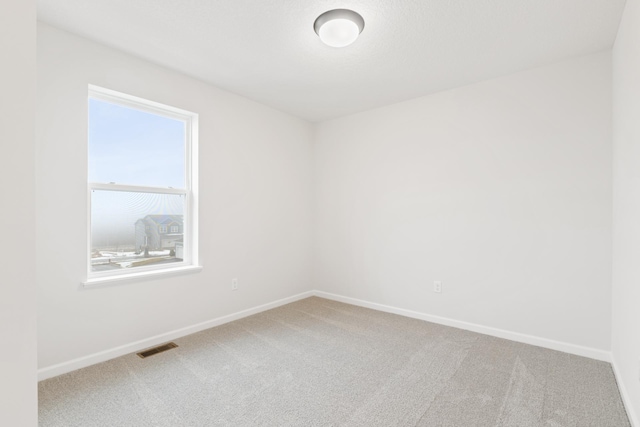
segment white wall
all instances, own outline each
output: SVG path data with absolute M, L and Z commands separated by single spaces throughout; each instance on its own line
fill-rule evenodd
M 10 426 L 37 426 L 36 359 L 36 292 L 34 267 L 35 259 L 35 211 L 34 144 L 36 62 L 36 6 L 33 0 L 3 0 L 0 6 L 0 141 L 1 146 L 0 165 L 0 178 L 3 190 L 0 212 L 3 241 L 0 247 L 0 261 L 2 268 L 2 279 L 0 283 L 0 342 L 3 348 L 0 352 L 0 424 Z
M 37 195 L 38 313 L 39 366 L 43 368 L 266 303 L 311 289 L 311 149 L 312 129 L 306 122 L 187 77 L 40 23 L 38 27 Z M 198 113 L 200 121 L 200 258 L 204 269 L 201 273 L 89 290 L 80 290 L 80 282 L 85 274 L 87 227 L 87 84 L 94 84 Z M 239 279 L 240 290 L 232 292 L 230 287 L 233 276 Z
M 316 223 L 315 236 L 315 287 L 326 292 L 601 350 L 610 349 L 611 305 L 611 54 L 607 51 L 319 124 L 315 146 Z M 443 293 L 432 293 L 432 281 L 442 280 Z
M 626 7 L 613 51 L 613 256 L 613 305 L 612 350 L 614 362 L 618 371 L 618 383 L 628 396 L 627 407 L 630 416 L 635 418 L 636 425 L 640 426 L 640 354 L 640 0 L 627 0 Z

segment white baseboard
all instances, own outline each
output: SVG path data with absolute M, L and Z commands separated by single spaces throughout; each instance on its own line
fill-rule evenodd
M 314 295 L 314 291 L 309 291 L 303 293 L 231 314 L 165 333 L 124 345 L 47 367 L 38 370 L 38 381 L 47 379 L 131 353 L 139 351 L 169 341 L 227 323 L 287 304 L 306 298 L 310 297 Z
M 38 380 L 40 381 L 148 348 L 156 345 L 252 315 L 315 295 L 324 298 L 367 308 L 431 322 L 537 346 L 604 361 L 611 362 L 611 352 L 552 340 L 452 319 L 399 308 L 320 291 L 309 291 L 228 315 L 206 321 L 124 345 L 43 368 L 38 370 Z
M 640 427 L 640 421 L 627 391 L 625 384 L 622 379 L 621 373 L 617 365 L 615 357 L 612 357 L 611 365 L 614 373 L 621 396 L 628 416 L 630 422 L 632 427 Z
M 562 342 L 515 332 L 447 318 L 399 308 L 334 294 L 321 291 L 314 291 L 314 295 L 323 298 L 390 313 L 440 324 L 492 336 L 551 349 L 598 360 L 602 361 L 611 362 L 611 353 L 608 351 Z

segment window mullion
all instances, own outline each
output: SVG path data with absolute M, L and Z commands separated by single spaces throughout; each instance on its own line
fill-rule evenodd
M 95 190 L 120 191 L 129 192 L 157 193 L 162 194 L 169 194 L 186 195 L 189 191 L 186 189 L 180 189 L 163 187 L 138 186 L 112 183 L 89 183 L 90 189 Z

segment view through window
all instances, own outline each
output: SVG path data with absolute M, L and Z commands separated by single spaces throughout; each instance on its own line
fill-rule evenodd
M 192 251 L 190 233 L 193 228 L 191 210 L 191 130 L 193 114 L 126 96 L 121 97 L 107 91 L 91 90 L 89 98 L 88 155 L 88 176 L 90 191 L 90 260 L 89 271 L 91 275 L 115 275 L 125 272 L 161 269 L 174 266 L 178 263 L 190 264 Z

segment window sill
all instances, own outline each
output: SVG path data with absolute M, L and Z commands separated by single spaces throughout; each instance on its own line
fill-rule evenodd
M 82 286 L 86 289 L 119 284 L 136 281 L 147 280 L 172 276 L 196 273 L 202 271 L 203 267 L 201 266 L 187 266 L 183 267 L 170 268 L 159 270 L 140 272 L 131 273 L 114 276 L 90 278 L 82 282 Z

